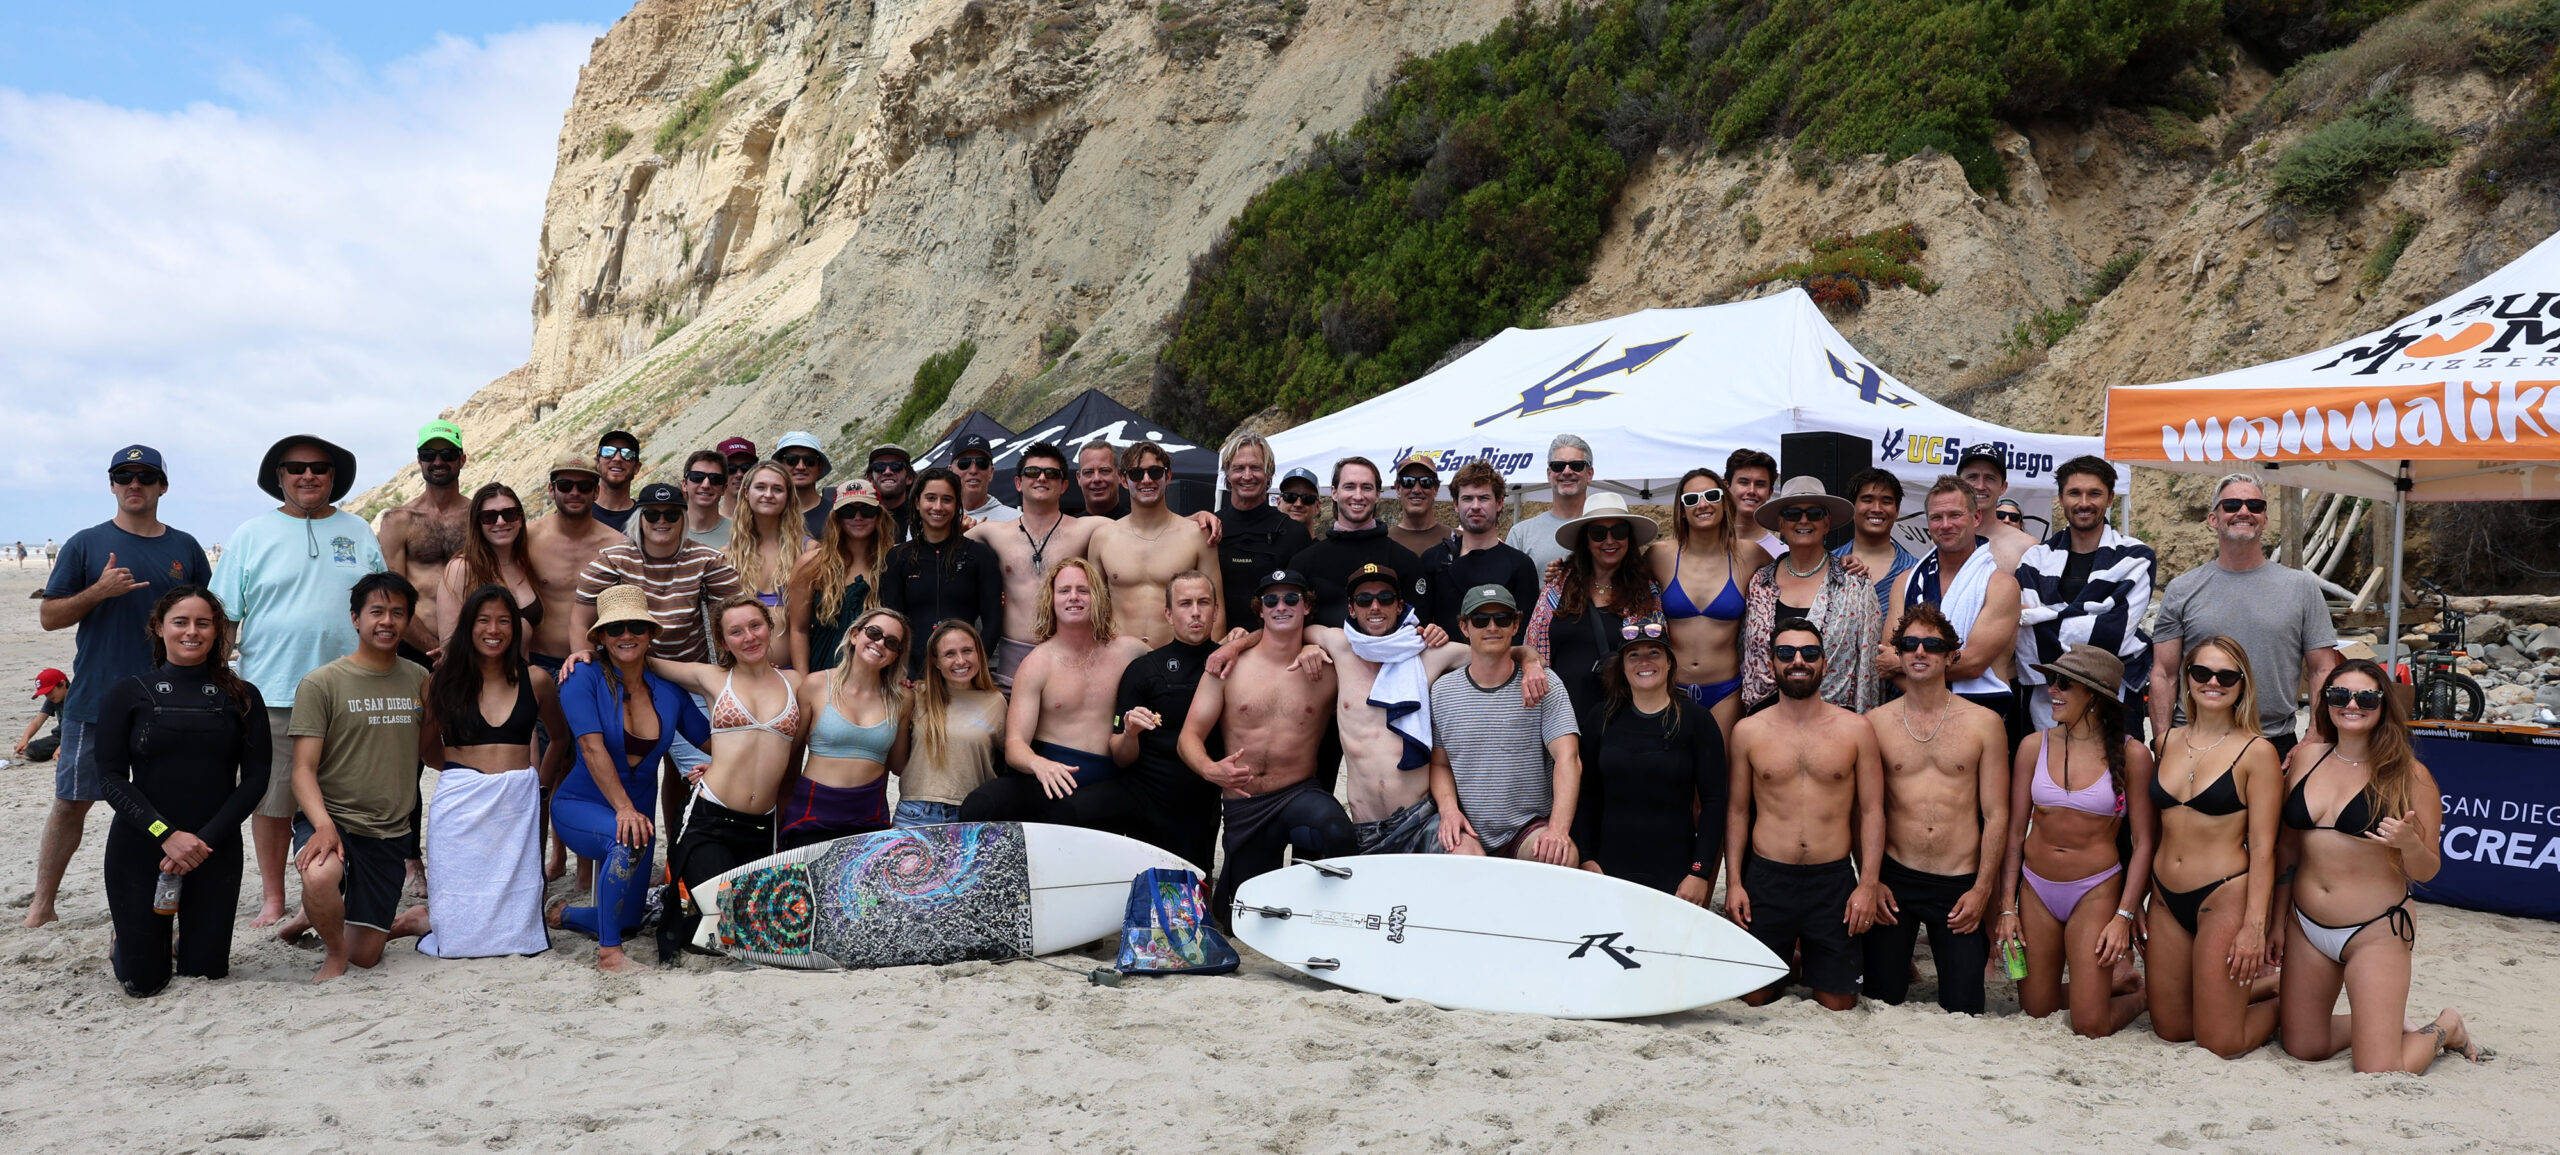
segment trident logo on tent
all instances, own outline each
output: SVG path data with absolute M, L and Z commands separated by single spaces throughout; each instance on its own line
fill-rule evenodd
M 1582 384 L 1622 370 L 1631 375 L 1684 340 L 1687 333 L 1661 342 L 1627 346 L 1616 359 L 1585 369 L 1582 365 L 1607 346 L 1604 341 L 1543 380 L 1521 391 L 1519 403 L 1474 422 L 1474 426 L 1481 426 L 1515 412 L 1524 417 L 1615 395 L 1613 391 L 1575 388 Z
M 1832 373 L 1858 391 L 1861 400 L 1871 404 L 1889 404 L 1904 408 L 1913 408 L 1916 403 L 1910 399 L 1884 390 L 1880 371 L 1865 362 L 1858 363 L 1858 373 L 1853 376 L 1848 366 L 1836 355 L 1826 350 L 1825 355 Z

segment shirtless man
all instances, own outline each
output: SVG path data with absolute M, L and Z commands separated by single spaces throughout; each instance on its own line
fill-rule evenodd
M 1215 586 L 1204 573 L 1186 572 L 1171 579 L 1167 611 L 1176 639 L 1132 661 L 1119 677 L 1110 754 L 1122 772 L 1107 780 L 1085 785 L 1051 807 L 1046 821 L 1106 830 L 1148 842 L 1206 870 L 1215 858 L 1219 816 L 1218 789 L 1190 771 L 1179 755 L 1179 739 L 1207 659 L 1217 647 L 1208 634 L 1216 603 Z
M 1203 674 L 1177 747 L 1188 768 L 1221 789 L 1225 859 L 1212 900 L 1211 914 L 1226 926 L 1236 890 L 1243 882 L 1280 867 L 1283 851 L 1292 849 L 1299 861 L 1351 855 L 1357 846 L 1350 816 L 1313 778 L 1337 679 L 1327 666 L 1310 677 L 1288 672 L 1300 660 L 1312 598 L 1307 578 L 1284 568 L 1264 575 L 1257 593 L 1263 619 L 1262 638 L 1222 677 Z M 1213 760 L 1205 743 L 1212 729 L 1223 729 L 1226 757 Z
M 1885 637 L 1899 637 L 1898 623 L 1911 605 L 1936 604 L 1957 630 L 1960 646 L 1948 664 L 1947 679 L 1955 693 L 2000 715 L 2011 749 L 2026 735 L 2025 716 L 2011 685 L 2022 602 L 2014 560 L 2004 560 L 1984 545 L 1985 503 L 1974 489 L 1956 477 L 1940 477 L 1924 497 L 1928 531 L 1936 548 L 1905 574 L 1895 590 Z M 1898 677 L 1899 655 L 1880 644 L 1875 667 L 1883 677 Z
M 1984 975 L 1990 945 L 1984 918 L 1991 905 L 2008 823 L 2008 758 L 2005 732 L 1997 715 L 1949 693 L 1945 676 L 1956 648 L 1955 629 L 1934 606 L 1920 605 L 1907 612 L 1899 634 L 1888 643 L 1901 655 L 1906 695 L 1868 713 L 1884 765 L 1885 851 L 1879 879 L 1886 917 L 1864 936 L 1864 994 L 1887 1004 L 1900 1005 L 1907 995 L 1918 936 L 1925 926 L 1938 976 L 1938 1003 L 1945 1011 L 1980 1015 L 1985 1008 Z
M 534 627 L 529 659 L 557 677 L 568 654 L 586 647 L 574 629 L 578 580 L 590 562 L 607 547 L 629 541 L 622 533 L 590 516 L 601 476 L 591 460 L 574 454 L 557 458 L 550 472 L 549 488 L 555 512 L 530 522 L 525 531 L 526 554 L 537 584 L 543 612 L 541 622 Z
M 459 552 L 468 528 L 469 503 L 459 489 L 459 475 L 466 459 L 461 444 L 461 431 L 450 421 L 438 420 L 425 425 L 417 432 L 416 457 L 424 489 L 419 496 L 380 515 L 376 532 L 388 571 L 403 574 L 419 593 L 418 612 L 410 617 L 400 645 L 399 656 L 423 666 L 432 666 L 430 656 L 444 641 L 435 635 L 436 610 L 446 564 Z
M 1172 474 L 1170 456 L 1158 443 L 1142 441 L 1133 444 L 1122 453 L 1122 470 L 1127 478 L 1132 507 L 1125 520 L 1103 520 L 1092 531 L 1086 554 L 1098 564 L 1126 619 L 1142 631 L 1147 649 L 1172 641 L 1171 623 L 1165 614 L 1167 583 L 1175 574 L 1196 569 L 1215 578 L 1220 566 L 1214 543 L 1195 521 L 1175 514 L 1164 505 Z M 1223 603 L 1212 620 L 1212 637 L 1225 634 Z
M 1777 622 L 1769 646 L 1780 695 L 1772 706 L 1737 723 L 1730 748 L 1731 784 L 1726 840 L 1727 914 L 1783 959 L 1801 947 L 1801 975 L 1821 1005 L 1836 1012 L 1856 1007 L 1862 954 L 1857 938 L 1880 919 L 1891 920 L 1879 879 L 1886 832 L 1881 759 L 1874 729 L 1858 716 L 1817 696 L 1827 664 L 1819 631 L 1802 617 Z M 1788 979 L 1744 996 L 1748 1006 L 1766 1005 L 1782 994 Z
M 1987 447 L 1978 447 L 1964 453 L 1959 462 L 1956 476 L 1979 496 L 1978 506 L 1984 513 L 1978 531 L 1988 539 L 2001 573 L 2014 573 L 2024 553 L 2038 543 L 2038 539 L 2022 527 L 1988 515 L 2006 497 L 2009 487 L 2006 462 L 2000 454 Z
M 1005 761 L 1018 773 L 997 775 L 962 801 L 962 821 L 1042 821 L 1051 804 L 1118 772 L 1109 750 L 1116 691 L 1126 666 L 1150 648 L 1139 639 L 1115 634 L 1109 590 L 1091 561 L 1080 557 L 1056 561 L 1042 592 L 1034 635 L 1038 643 L 1016 673 L 1006 721 Z
M 982 521 L 964 535 L 991 547 L 1000 562 L 1003 585 L 1003 636 L 995 641 L 995 676 L 1000 687 L 1011 689 L 1020 666 L 1034 649 L 1036 625 L 1043 612 L 1044 586 L 1051 565 L 1064 558 L 1084 556 L 1097 528 L 1108 519 L 1067 516 L 1059 507 L 1066 483 L 1066 460 L 1062 448 L 1044 441 L 1024 450 L 1017 463 L 1017 483 L 1024 503 L 1017 520 Z M 1129 611 L 1125 597 L 1121 604 L 1124 615 Z

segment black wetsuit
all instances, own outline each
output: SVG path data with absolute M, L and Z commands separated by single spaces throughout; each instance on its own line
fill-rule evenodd
M 1213 863 L 1220 813 L 1217 787 L 1190 770 L 1177 754 L 1178 741 L 1206 659 L 1217 647 L 1206 640 L 1197 644 L 1176 641 L 1133 660 L 1123 671 L 1115 704 L 1114 733 L 1121 733 L 1121 721 L 1129 711 L 1143 706 L 1160 715 L 1158 727 L 1139 735 L 1137 760 L 1110 779 L 1081 788 L 1053 806 L 1044 820 L 1105 830 L 1146 841 L 1207 871 Z M 1208 744 L 1213 757 L 1221 756 L 1214 731 Z
M 1357 832 L 1346 811 L 1320 782 L 1310 779 L 1260 795 L 1221 801 L 1225 858 L 1213 893 L 1212 915 L 1222 927 L 1229 925 L 1235 893 L 1245 881 L 1280 868 L 1284 849 L 1291 850 L 1298 862 L 1358 854 Z
M 1729 784 L 1726 748 L 1712 715 L 1681 693 L 1669 699 L 1674 723 L 1666 735 L 1665 715 L 1645 715 L 1630 705 L 1603 714 L 1602 728 L 1584 739 L 1581 788 L 1572 835 L 1584 858 L 1599 862 L 1606 874 L 1671 893 L 1692 873 L 1713 884 L 1722 854 Z
M 1605 694 L 1599 667 L 1625 643 L 1620 633 L 1625 618 L 1614 608 L 1591 605 L 1581 614 L 1569 616 L 1559 612 L 1553 616 L 1548 636 L 1550 656 L 1548 666 L 1555 683 L 1568 694 L 1580 733 L 1596 733 Z
M 1416 583 L 1417 611 L 1424 622 L 1438 624 L 1452 639 L 1462 639 L 1459 605 L 1466 591 L 1483 584 L 1499 584 L 1508 589 L 1524 612 L 1514 638 L 1526 629 L 1526 610 L 1534 609 L 1543 581 L 1535 563 L 1526 553 L 1499 540 L 1488 548 L 1460 553 L 1455 541 L 1435 546 L 1421 556 L 1423 580 Z
M 917 537 L 893 548 L 885 558 L 878 604 L 906 615 L 917 637 L 926 637 L 944 620 L 958 620 L 973 625 L 987 641 L 991 654 L 1003 628 L 1001 567 L 993 548 L 953 533 L 937 544 Z M 924 645 L 908 646 L 909 677 L 922 678 L 926 656 Z
M 1360 530 L 1346 530 L 1336 527 L 1327 537 L 1298 552 L 1287 566 L 1300 572 L 1311 582 L 1314 608 L 1308 619 L 1318 624 L 1339 628 L 1345 624 L 1348 605 L 1348 580 L 1362 564 L 1374 563 L 1394 570 L 1403 588 L 1401 592 L 1407 606 L 1415 604 L 1413 584 L 1422 573 L 1420 558 L 1390 538 L 1387 526 L 1382 522 Z M 1254 617 L 1241 624 L 1252 625 L 1260 621 L 1258 606 Z M 1256 579 L 1254 592 L 1259 593 L 1259 583 Z
M 96 723 L 96 760 L 104 795 L 116 814 L 104 852 L 104 887 L 117 938 L 112 968 L 129 995 L 149 996 L 165 987 L 172 973 L 172 938 L 175 931 L 174 973 L 211 978 L 225 977 L 242 876 L 241 827 L 268 786 L 271 742 L 264 703 L 255 686 L 244 683 L 247 711 L 211 682 L 209 666 L 160 666 L 115 685 L 106 695 Z M 191 833 L 211 847 L 206 859 L 184 875 L 175 919 L 152 910 L 165 837 L 173 830 Z
M 1313 543 L 1305 526 L 1279 511 L 1269 499 L 1250 510 L 1225 509 L 1219 512 L 1222 536 L 1217 547 L 1228 625 L 1252 630 L 1261 620 L 1256 598 L 1262 577 L 1286 566 Z

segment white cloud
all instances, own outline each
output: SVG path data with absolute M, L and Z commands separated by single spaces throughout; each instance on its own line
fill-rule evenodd
M 64 536 L 111 513 L 101 475 L 111 450 L 139 440 L 167 454 L 174 483 L 163 517 L 211 542 L 269 504 L 252 477 L 262 449 L 284 433 L 311 432 L 341 442 L 359 455 L 359 487 L 382 480 L 410 456 L 415 427 L 526 358 L 537 238 L 562 115 L 597 28 L 557 24 L 475 41 L 449 37 L 374 72 L 317 48 L 295 76 L 235 69 L 225 79 L 233 100 L 160 113 L 0 88 L 0 428 L 15 452 L 0 458 L 0 541 Z

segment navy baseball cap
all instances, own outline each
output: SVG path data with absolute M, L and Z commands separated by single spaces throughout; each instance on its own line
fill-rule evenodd
M 993 447 L 988 438 L 981 434 L 971 433 L 962 436 L 955 441 L 952 452 L 954 457 L 975 450 L 993 454 Z
M 1284 476 L 1281 484 L 1285 486 L 1290 481 L 1305 481 L 1311 486 L 1321 488 L 1318 478 L 1313 472 L 1304 467 L 1290 469 Z
M 677 486 L 663 482 L 656 482 L 642 487 L 635 496 L 635 506 L 665 505 L 672 506 L 684 506 L 687 500 Z
M 1256 588 L 1257 592 L 1278 586 L 1291 586 L 1303 591 L 1311 591 L 1312 587 L 1306 577 L 1297 571 L 1285 568 L 1270 572 L 1261 579 Z
M 111 458 L 109 471 L 130 467 L 145 467 L 166 474 L 166 470 L 160 452 L 146 445 L 135 444 L 116 451 Z

